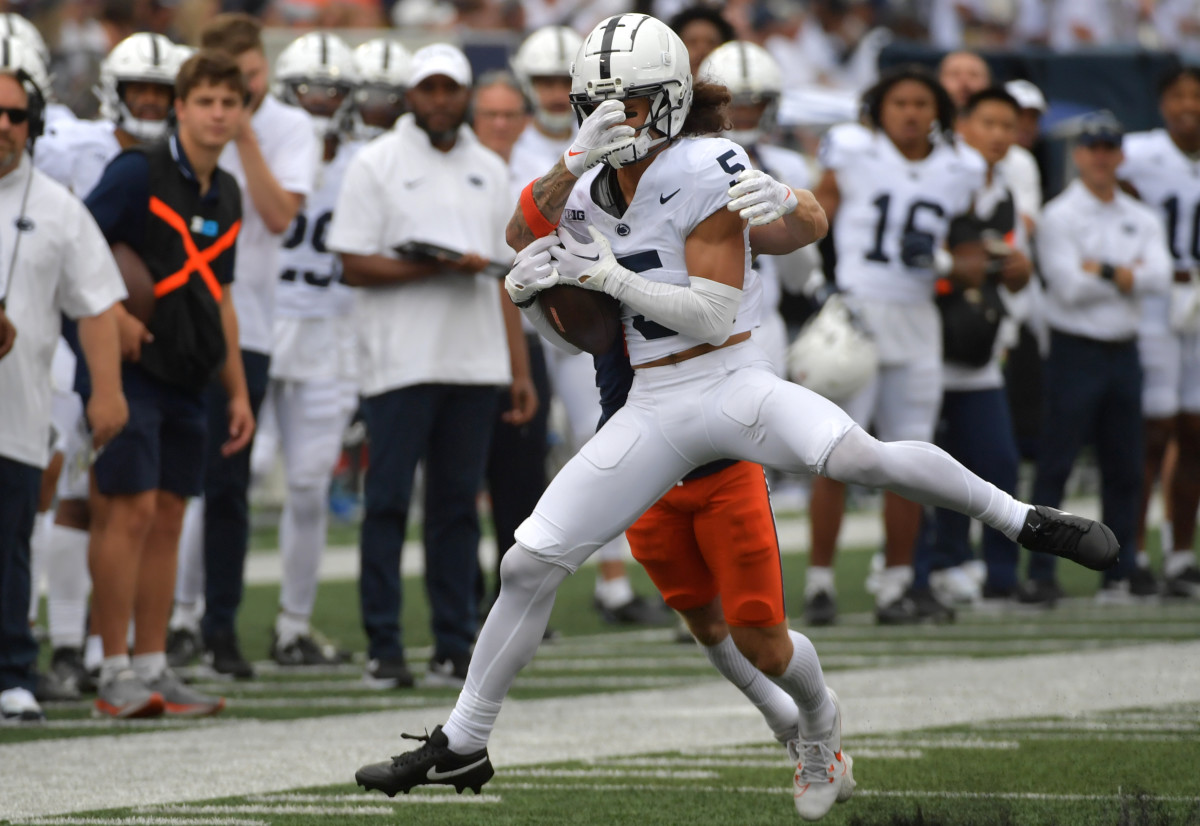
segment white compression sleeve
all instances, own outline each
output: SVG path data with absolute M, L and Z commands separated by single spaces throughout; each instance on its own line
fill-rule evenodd
M 690 287 L 653 282 L 623 267 L 616 267 L 605 277 L 605 291 L 650 319 L 676 331 L 715 345 L 723 342 L 730 336 L 742 296 L 742 289 L 707 279 L 696 277 L 689 277 Z
M 539 333 L 548 341 L 556 347 L 572 355 L 583 352 L 562 339 L 542 309 L 539 301 L 535 301 L 527 307 L 522 307 L 521 311 Z

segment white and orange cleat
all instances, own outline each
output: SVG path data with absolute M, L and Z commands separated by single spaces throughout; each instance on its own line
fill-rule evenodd
M 831 689 L 827 689 L 835 708 L 834 722 L 829 736 L 822 740 L 811 741 L 795 740 L 788 744 L 789 754 L 797 761 L 794 776 L 794 803 L 799 814 L 804 820 L 815 821 L 825 816 L 835 804 L 847 801 L 853 795 L 856 785 L 852 772 L 852 759 L 842 751 L 841 742 L 842 719 L 840 706 L 836 693 Z

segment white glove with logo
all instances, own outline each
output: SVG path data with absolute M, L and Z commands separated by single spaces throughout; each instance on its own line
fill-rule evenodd
M 587 227 L 592 240 L 588 242 L 580 241 L 569 232 L 564 232 L 560 238 L 561 244 L 549 250 L 560 283 L 566 283 L 592 290 L 604 292 L 606 280 L 616 271 L 628 271 L 618 263 L 606 238 L 593 225 Z
M 551 248 L 558 248 L 560 242 L 556 233 L 551 234 L 535 240 L 517 254 L 512 267 L 505 279 L 505 288 L 514 304 L 523 308 L 531 305 L 539 292 L 558 283 L 560 275 L 554 270 L 550 252 Z
M 798 205 L 798 200 L 793 190 L 761 170 L 750 169 L 741 172 L 736 179 L 737 183 L 730 187 L 728 194 L 731 200 L 727 207 L 730 211 L 739 213 L 739 217 L 749 222 L 750 226 L 760 226 L 769 224 L 794 211 Z
M 635 129 L 625 124 L 625 101 L 614 99 L 602 101 L 582 123 L 573 143 L 563 155 L 564 166 L 573 175 L 578 178 L 587 170 L 600 163 L 612 153 L 622 149 L 634 141 Z

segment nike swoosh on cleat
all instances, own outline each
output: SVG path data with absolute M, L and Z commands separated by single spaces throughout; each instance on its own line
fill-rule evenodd
M 488 758 L 486 756 L 469 765 L 444 772 L 439 772 L 435 766 L 430 767 L 426 776 L 428 780 L 436 782 L 442 780 L 458 776 L 486 763 Z
M 664 205 L 668 202 L 679 193 L 682 189 L 677 189 L 669 195 L 664 195 L 660 194 L 660 204 Z

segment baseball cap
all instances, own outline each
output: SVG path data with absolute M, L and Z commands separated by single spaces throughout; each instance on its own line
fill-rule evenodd
M 1121 146 L 1124 129 L 1119 120 L 1109 110 L 1101 110 L 1082 116 L 1078 122 L 1079 130 L 1076 139 L 1076 144 L 1089 147 L 1101 144 L 1106 144 L 1116 147 Z
M 416 86 L 429 77 L 436 75 L 444 75 L 462 86 L 470 86 L 472 82 L 472 72 L 470 64 L 464 53 L 456 47 L 442 43 L 437 43 L 419 49 L 413 56 L 411 64 L 412 73 L 409 86 Z
M 1030 81 L 1021 79 L 1007 82 L 1004 89 L 1014 98 L 1022 109 L 1033 109 L 1043 113 L 1047 110 L 1047 101 L 1040 89 Z

